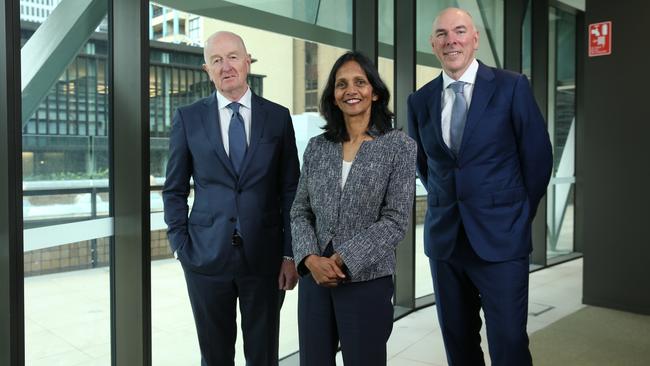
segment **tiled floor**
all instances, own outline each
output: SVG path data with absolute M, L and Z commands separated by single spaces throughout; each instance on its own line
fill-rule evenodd
M 108 269 L 102 268 L 25 278 L 26 366 L 54 365 L 77 366 L 110 365 L 110 329 L 109 276 Z M 153 364 L 157 366 L 199 365 L 199 356 L 195 330 L 182 272 L 178 263 L 172 259 L 152 262 L 152 338 Z M 582 280 L 582 259 L 533 273 L 530 282 L 530 311 L 539 315 L 529 317 L 529 331 L 535 331 L 581 308 Z M 394 366 L 427 365 L 445 365 L 444 351 L 435 313 L 435 307 L 427 307 L 396 322 L 388 346 L 389 364 Z M 297 327 L 296 314 L 297 292 L 292 291 L 287 293 L 282 312 L 280 355 L 293 353 L 297 348 Z M 423 290 L 427 285 L 426 259 L 417 265 L 423 268 L 416 281 Z M 237 347 L 237 365 L 244 365 L 240 340 Z
M 528 331 L 532 333 L 583 307 L 581 303 L 582 297 L 582 258 L 570 262 L 532 273 L 530 279 Z M 389 365 L 394 366 L 422 366 L 429 365 L 442 366 L 447 364 L 440 330 L 438 326 L 434 305 L 416 312 L 396 322 L 390 339 L 388 343 Z M 486 358 L 486 364 L 490 365 L 487 348 L 487 344 L 484 340 L 482 345 Z M 485 327 L 481 338 L 485 340 Z

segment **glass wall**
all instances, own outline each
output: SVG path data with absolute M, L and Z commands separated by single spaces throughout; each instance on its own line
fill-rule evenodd
M 21 16 L 23 132 L 22 147 L 24 240 L 25 333 L 26 365 L 111 365 L 109 260 L 112 221 L 110 217 L 109 156 L 110 117 L 109 112 L 110 90 L 107 59 L 108 38 L 107 0 L 86 8 L 70 2 L 32 2 L 22 8 Z M 77 22 L 84 15 L 88 22 Z
M 479 49 L 476 55 L 477 59 L 489 66 L 500 66 L 503 58 L 503 0 L 482 0 L 463 3 L 462 7 L 470 12 L 476 27 L 479 32 Z M 430 39 L 434 19 L 438 13 L 448 7 L 455 7 L 460 5 L 455 1 L 430 1 L 418 0 L 416 14 L 416 45 L 417 55 L 416 78 L 416 89 L 420 88 L 438 76 L 442 70 L 439 62 L 432 53 Z M 424 219 L 426 214 L 426 190 L 418 179 L 416 186 L 416 232 L 416 297 L 420 297 L 434 293 L 428 259 L 424 253 L 423 230 Z
M 87 8 L 74 1 L 21 1 L 22 117 L 22 149 L 24 238 L 25 337 L 26 365 L 107 365 L 111 363 L 110 260 L 113 236 L 112 201 L 125 200 L 111 195 L 111 157 L 126 147 L 112 146 L 110 47 L 108 0 L 93 1 Z M 151 270 L 152 359 L 154 365 L 198 364 L 199 355 L 195 329 L 182 270 L 169 251 L 163 218 L 161 190 L 165 177 L 171 119 L 176 108 L 209 95 L 213 88 L 201 67 L 203 41 L 216 30 L 234 31 L 243 37 L 254 60 L 248 81 L 255 93 L 287 107 L 292 115 L 300 158 L 310 137 L 320 133 L 324 122 L 318 112 L 318 99 L 335 58 L 352 47 L 352 0 L 312 1 L 227 1 L 211 7 L 204 1 L 163 0 L 149 3 L 150 71 L 149 79 Z M 576 16 L 563 6 L 549 8 L 550 25 L 548 70 L 549 90 L 548 121 L 555 157 L 553 176 L 548 193 L 548 259 L 573 252 L 574 199 Z M 432 53 L 429 39 L 433 18 L 443 8 L 460 5 L 470 12 L 481 35 L 477 58 L 489 66 L 503 66 L 503 0 L 439 1 L 416 0 L 416 85 L 418 89 L 439 75 L 441 66 Z M 426 211 L 426 191 L 418 181 L 414 218 L 416 257 L 416 296 L 428 302 L 433 290 L 428 261 L 423 248 L 423 224 Z M 399 2 L 379 0 L 379 71 L 392 92 L 395 81 L 393 57 L 394 8 Z M 296 309 L 297 291 L 288 292 L 282 311 L 280 357 L 284 357 L 298 351 Z M 531 18 L 530 1 L 522 30 L 523 73 L 531 75 Z M 238 342 L 237 363 L 243 364 L 243 353 Z M 391 100 L 391 109 L 406 100 Z M 17 342 L 0 338 L 0 342 Z
M 549 12 L 549 87 L 548 126 L 553 148 L 554 162 L 552 179 L 547 192 L 547 225 L 548 229 L 547 258 L 551 258 L 570 253 L 574 251 L 574 206 L 575 168 L 575 117 L 576 105 L 575 98 L 576 86 L 575 82 L 576 66 L 576 15 L 558 8 L 550 7 Z
M 341 2 L 343 16 L 333 17 L 331 8 L 325 5 L 318 9 L 318 4 L 287 2 L 289 8 L 281 6 L 280 2 L 261 8 L 270 18 L 295 14 L 293 18 L 311 25 L 333 27 L 339 24 L 346 30 L 344 46 L 327 44 L 324 39 L 310 40 L 257 28 L 240 22 L 226 21 L 202 12 L 193 13 L 150 3 L 151 28 L 163 28 L 160 24 L 172 18 L 180 23 L 193 21 L 192 31 L 172 33 L 170 26 L 165 32 L 151 32 L 150 89 L 151 166 L 152 296 L 152 334 L 153 365 L 200 364 L 200 355 L 194 322 L 181 266 L 170 253 L 162 211 L 162 199 L 160 191 L 164 182 L 168 151 L 168 140 L 172 117 L 177 107 L 188 104 L 210 95 L 214 88 L 202 70 L 204 41 L 214 32 L 224 30 L 235 32 L 242 37 L 253 60 L 248 81 L 254 93 L 286 107 L 291 111 L 300 161 L 310 137 L 320 134 L 324 121 L 317 110 L 321 94 L 334 61 L 351 46 L 351 2 Z M 298 351 L 297 314 L 297 288 L 286 293 L 281 313 L 281 336 L 279 342 L 279 354 L 282 358 Z M 236 351 L 236 364 L 244 364 L 242 334 L 238 328 Z M 254 6 L 246 2 L 238 2 L 244 6 Z

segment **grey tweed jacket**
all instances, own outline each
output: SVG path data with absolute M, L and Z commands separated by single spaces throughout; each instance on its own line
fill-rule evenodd
M 297 191 L 291 211 L 292 244 L 295 262 L 301 275 L 308 273 L 302 262 L 310 254 L 321 255 L 331 240 L 335 252 L 339 253 L 347 267 L 351 282 L 365 281 L 393 274 L 395 269 L 395 250 L 398 243 L 403 239 L 411 211 L 415 188 L 416 143 L 409 137 L 399 130 L 392 130 L 382 135 L 371 132 L 375 140 L 363 142 L 352 164 L 345 186 L 341 190 L 342 160 L 342 144 L 329 141 L 322 134 L 310 140 L 304 154 L 303 166 Z

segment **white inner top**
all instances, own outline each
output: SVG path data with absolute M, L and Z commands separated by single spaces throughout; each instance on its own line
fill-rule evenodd
M 348 162 L 344 160 L 342 162 L 342 171 L 341 188 L 343 188 L 345 184 L 351 168 L 352 164 L 352 162 Z

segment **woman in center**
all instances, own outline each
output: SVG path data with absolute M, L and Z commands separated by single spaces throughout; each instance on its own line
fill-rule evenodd
M 393 113 L 387 108 L 390 94 L 371 61 L 359 52 L 348 52 L 337 60 L 331 71 L 320 102 L 320 111 L 326 121 L 324 133 L 310 140 L 304 154 L 302 171 L 291 215 L 294 258 L 301 277 L 298 304 L 300 364 L 304 366 L 334 366 L 339 340 L 345 366 L 386 365 L 386 344 L 392 330 L 393 318 L 392 296 L 396 246 L 404 237 L 414 198 L 416 144 L 406 134 L 392 127 Z

